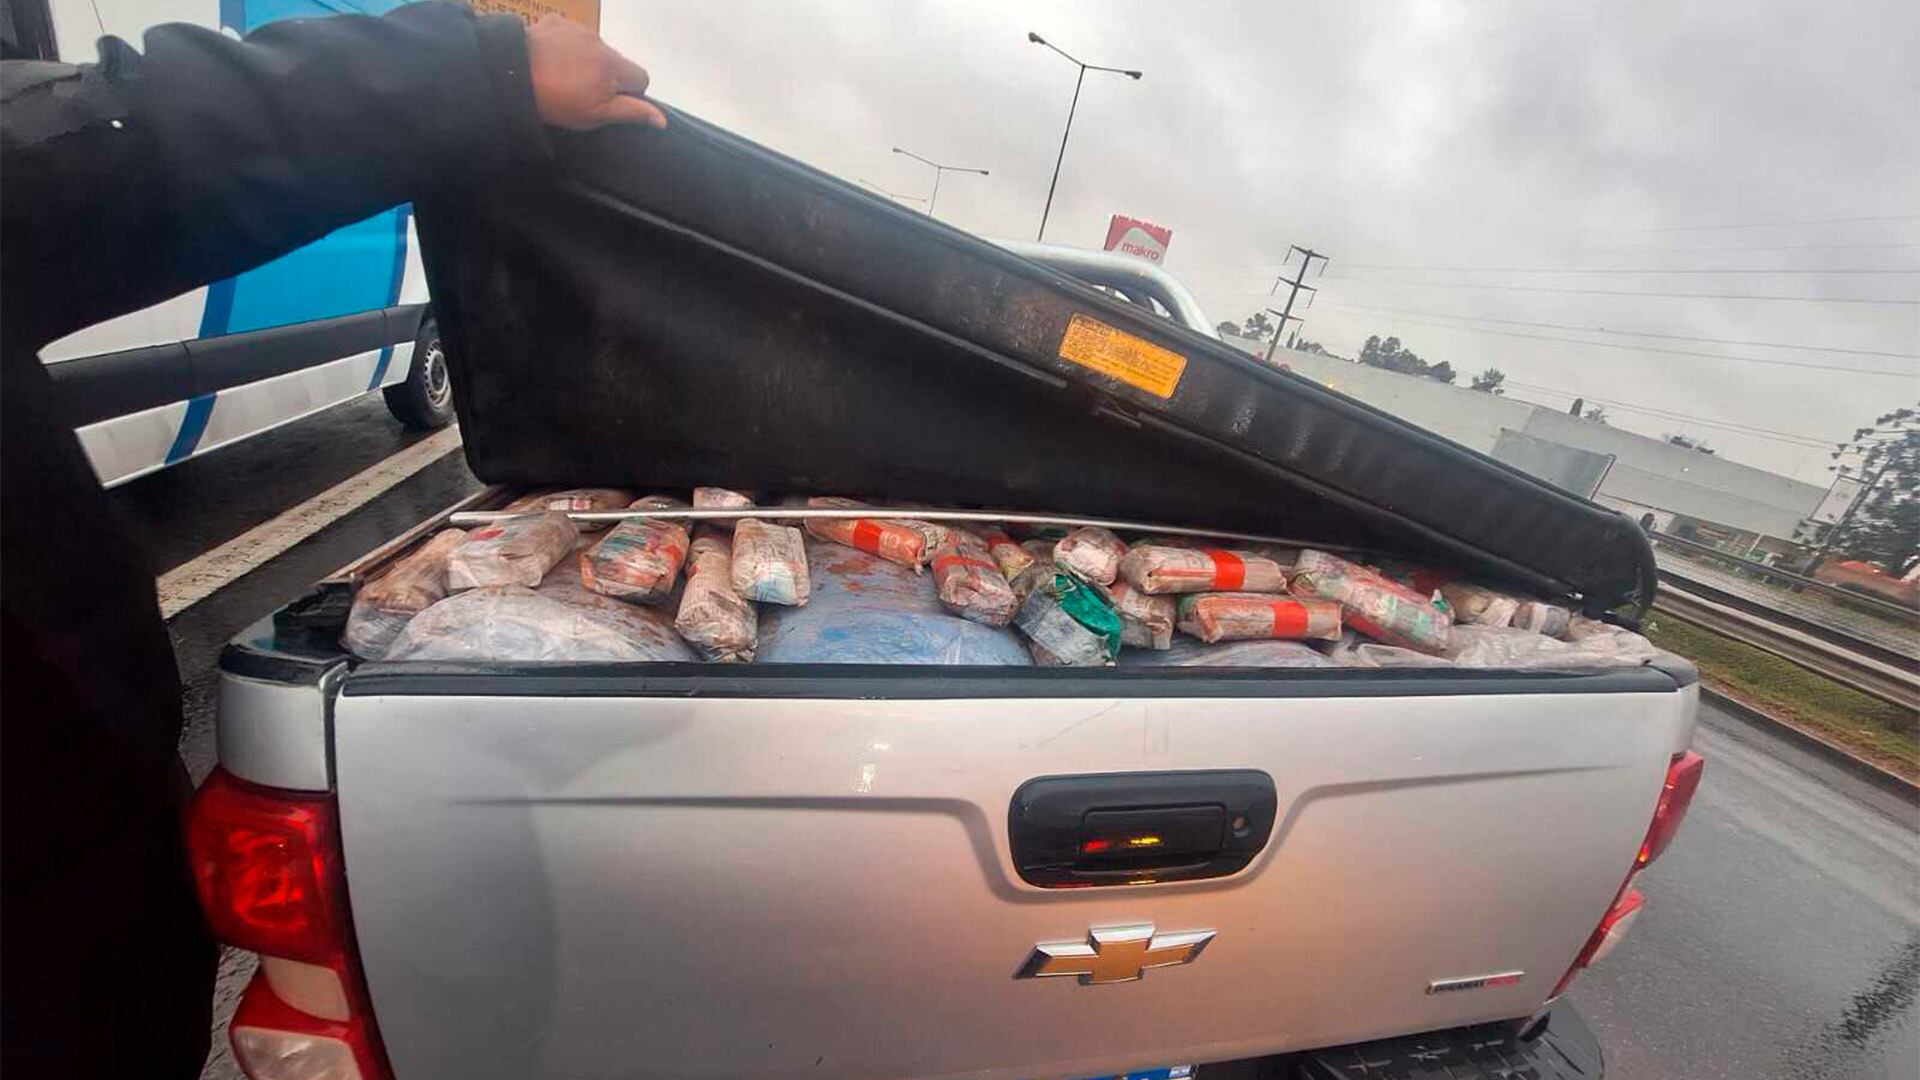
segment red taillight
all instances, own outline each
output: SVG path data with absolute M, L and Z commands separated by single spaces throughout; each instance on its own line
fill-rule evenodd
M 255 786 L 217 768 L 197 792 L 187 815 L 187 849 L 200 900 L 214 934 L 221 942 L 261 954 L 261 970 L 249 985 L 229 1032 L 237 1057 L 248 1076 L 260 1080 L 378 1080 L 389 1077 L 352 946 L 333 797 Z
M 264 973 L 257 973 L 247 987 L 228 1030 L 235 1058 L 247 1076 L 256 1080 L 379 1080 L 391 1077 L 366 1025 L 352 1020 L 341 1021 L 316 1018 L 283 1002 L 273 991 Z
M 1617 898 L 1576 959 L 1553 990 L 1550 998 L 1560 997 L 1580 971 L 1603 958 L 1623 939 L 1643 907 L 1644 899 L 1640 891 L 1624 886 Z
M 1689 809 L 1703 775 L 1704 759 L 1697 753 L 1686 751 L 1672 757 L 1650 826 L 1637 853 L 1635 861 L 1613 902 L 1573 963 L 1556 986 L 1550 998 L 1558 998 L 1581 970 L 1603 958 L 1615 947 L 1635 921 L 1644 903 L 1643 895 L 1632 887 L 1635 877 L 1670 845 Z
M 1672 841 L 1686 815 L 1703 775 L 1704 759 L 1697 753 L 1688 751 L 1674 756 L 1670 764 L 1651 824 L 1639 851 L 1635 866 L 1643 868 L 1659 856 Z
M 189 817 L 188 851 L 201 903 L 215 937 L 228 944 L 264 954 L 317 963 L 328 962 L 338 940 L 330 917 L 338 905 L 328 891 L 340 875 L 332 861 L 333 811 L 331 798 L 256 787 L 217 769 L 197 792 Z

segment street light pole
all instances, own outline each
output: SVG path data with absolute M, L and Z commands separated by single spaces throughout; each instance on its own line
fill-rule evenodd
M 1076 85 L 1065 128 L 1056 161 L 1056 166 L 1052 176 L 1042 218 L 1036 238 L 1037 243 L 1044 240 L 1044 232 L 1060 174 L 1075 112 L 1077 108 L 1077 102 L 1086 71 L 1086 66 L 1082 63 L 1076 81 Z
M 1043 241 L 1045 229 L 1058 181 L 1085 74 L 1089 70 L 1108 72 L 1125 75 L 1137 81 L 1143 77 L 1142 71 L 1086 64 L 1046 40 L 1036 33 L 1029 32 L 1029 42 L 1045 46 L 1077 65 L 1079 69 L 1074 92 L 1047 198 L 1036 240 Z
M 984 169 L 951 166 L 935 162 L 912 152 L 896 146 L 892 148 L 892 152 L 910 157 L 936 169 L 932 192 L 927 202 L 927 214 L 933 216 L 942 174 L 947 171 L 971 173 L 986 176 L 990 175 L 988 170 Z

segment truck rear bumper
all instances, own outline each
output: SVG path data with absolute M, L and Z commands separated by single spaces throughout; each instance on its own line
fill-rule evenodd
M 1306 1054 L 1297 1074 L 1307 1080 L 1523 1080 L 1599 1080 L 1604 1074 L 1603 1054 L 1596 1038 L 1570 1003 L 1562 999 L 1550 1009 L 1543 1029 L 1528 1039 L 1514 1038 L 1512 1023 L 1485 1024 L 1328 1049 Z
M 1203 1065 L 1190 1074 L 1198 1080 L 1600 1080 L 1604 1073 L 1603 1055 L 1597 1040 L 1570 1003 L 1563 1000 L 1553 1006 L 1543 1021 L 1525 1038 L 1515 1037 L 1516 1021 L 1489 1023 L 1267 1058 L 1249 1059 Z M 1163 1076 L 1163 1072 L 1148 1071 L 1113 1080 Z M 1172 1077 L 1190 1075 L 1175 1069 Z

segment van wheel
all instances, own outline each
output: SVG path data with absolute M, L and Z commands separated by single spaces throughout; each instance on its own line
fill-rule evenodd
M 432 430 L 446 427 L 454 419 L 454 405 L 444 348 L 435 321 L 429 316 L 423 321 L 415 344 L 410 371 L 405 381 L 385 388 L 382 393 L 391 414 L 409 429 Z

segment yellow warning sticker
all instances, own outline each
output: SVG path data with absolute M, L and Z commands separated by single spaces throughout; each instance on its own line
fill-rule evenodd
M 1074 314 L 1059 347 L 1059 357 L 1162 398 L 1171 398 L 1188 362 L 1184 356 L 1080 314 Z

